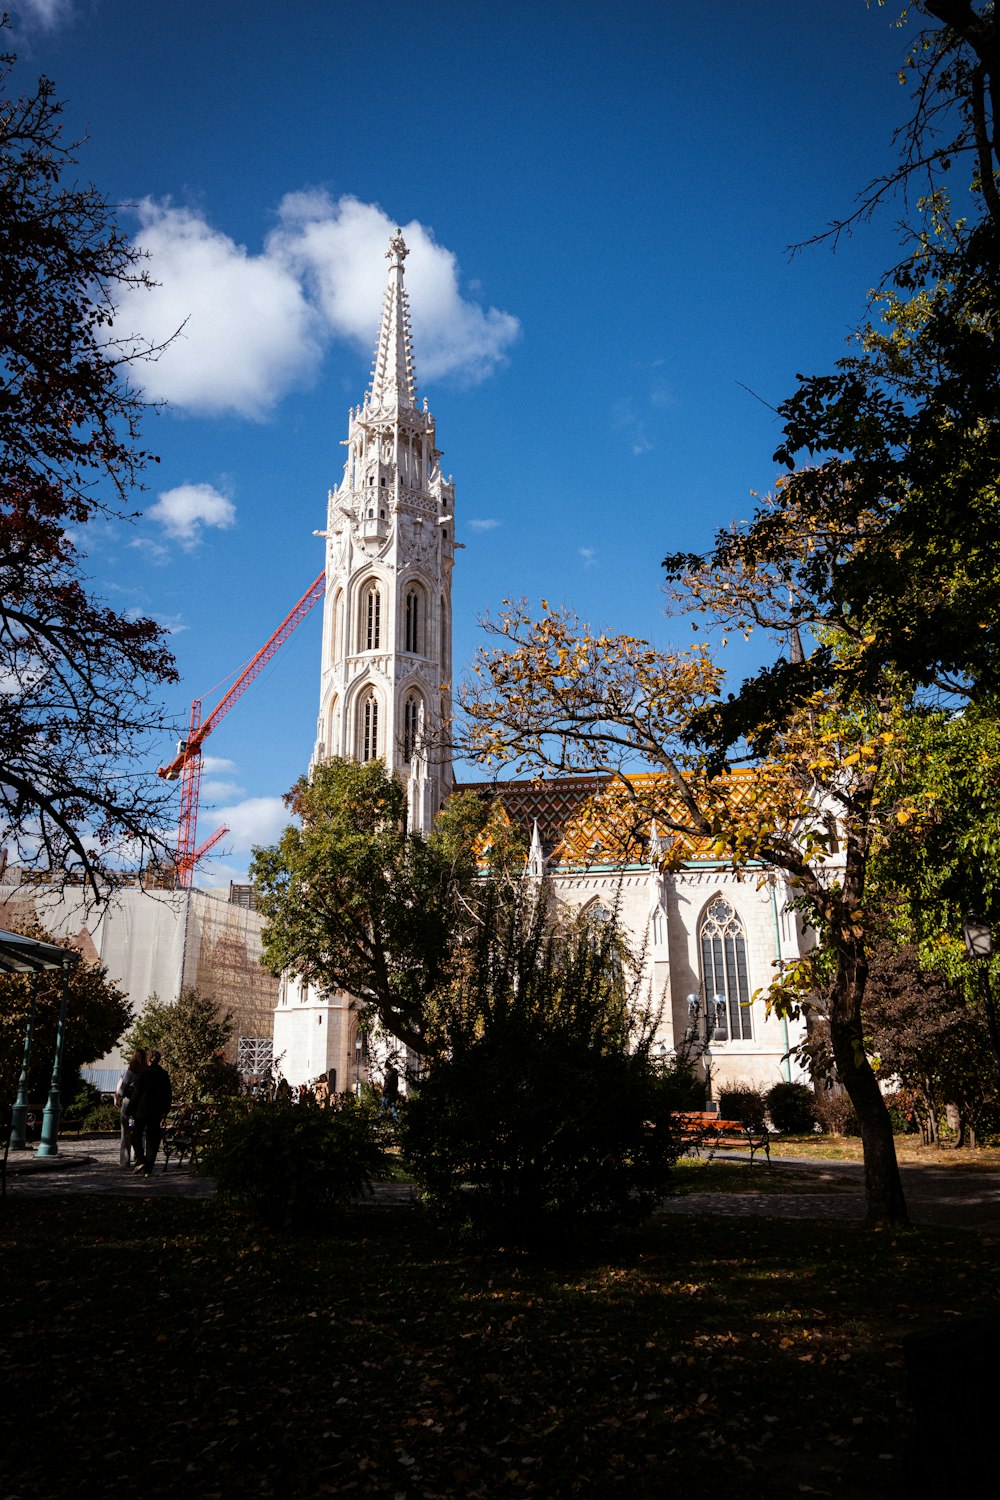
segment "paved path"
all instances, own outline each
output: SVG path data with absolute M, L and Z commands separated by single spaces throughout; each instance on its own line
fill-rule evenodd
M 772 1157 L 773 1166 L 788 1174 L 802 1173 L 813 1184 L 823 1184 L 818 1190 L 788 1192 L 695 1193 L 666 1200 L 659 1211 L 668 1214 L 708 1213 L 736 1217 L 759 1215 L 786 1218 L 823 1218 L 858 1223 L 864 1216 L 863 1166 L 859 1163 Z M 900 1163 L 900 1172 L 912 1224 L 1000 1233 L 1000 1172 L 954 1167 Z M 750 1168 L 743 1157 L 731 1158 L 742 1162 L 748 1172 L 768 1172 L 768 1166 L 759 1163 Z
M 32 1152 L 11 1154 L 7 1193 L 18 1197 L 83 1192 L 117 1196 L 207 1198 L 214 1194 L 214 1182 L 177 1165 L 164 1172 L 161 1156 L 150 1180 L 118 1166 L 118 1139 L 62 1140 L 58 1158 L 37 1159 Z M 863 1169 L 860 1163 L 773 1158 L 774 1167 L 793 1176 L 800 1172 L 814 1190 L 803 1191 L 806 1181 L 790 1192 L 689 1193 L 665 1200 L 659 1212 L 669 1216 L 702 1213 L 732 1217 L 761 1216 L 860 1222 L 864 1214 Z M 972 1170 L 968 1168 L 902 1164 L 900 1169 L 913 1224 L 1000 1233 L 1000 1172 Z M 388 1183 L 375 1186 L 375 1202 L 386 1207 L 412 1202 L 415 1192 L 408 1184 Z M 768 1173 L 766 1164 L 747 1165 L 743 1157 L 737 1157 L 748 1173 Z
M 37 1158 L 32 1150 L 10 1154 L 8 1170 L 8 1195 L 36 1197 L 81 1192 L 100 1195 L 136 1197 L 174 1197 L 204 1199 L 214 1196 L 215 1184 L 210 1178 L 197 1175 L 186 1166 L 173 1165 L 165 1170 L 161 1151 L 150 1178 L 145 1178 L 119 1166 L 119 1143 L 117 1138 L 60 1139 L 58 1157 Z M 409 1184 L 387 1183 L 375 1185 L 375 1200 L 378 1205 L 391 1206 L 412 1201 L 415 1191 Z
M 146 1179 L 119 1165 L 119 1138 L 102 1137 L 93 1139 L 60 1139 L 57 1157 L 37 1158 L 33 1151 L 11 1152 L 8 1161 L 8 1193 L 10 1197 L 37 1196 L 82 1192 L 111 1195 L 206 1198 L 214 1194 L 214 1184 L 210 1179 L 196 1176 L 186 1167 L 173 1166 L 165 1172 L 161 1153 L 150 1178 Z

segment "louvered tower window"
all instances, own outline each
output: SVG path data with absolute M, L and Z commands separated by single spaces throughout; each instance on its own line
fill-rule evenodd
M 362 625 L 363 623 L 363 649 L 370 650 L 379 649 L 381 642 L 381 604 L 380 591 L 377 585 L 371 584 L 364 594 Z
M 751 1012 L 745 935 L 742 923 L 729 903 L 720 897 L 713 901 L 704 914 L 701 925 L 701 946 L 705 993 L 711 999 L 718 996 L 725 1000 L 730 1040 L 752 1040 Z
M 377 697 L 372 692 L 364 701 L 362 712 L 361 761 L 370 761 L 378 757 L 378 724 L 379 710 Z
M 405 598 L 405 635 L 404 648 L 407 652 L 418 654 L 422 652 L 424 623 L 423 616 L 423 600 L 421 592 L 417 587 L 411 587 L 407 592 Z
M 420 727 L 421 715 L 420 700 L 416 694 L 409 694 L 405 701 L 403 715 L 403 742 L 402 747 L 404 763 L 410 764 L 416 749 Z

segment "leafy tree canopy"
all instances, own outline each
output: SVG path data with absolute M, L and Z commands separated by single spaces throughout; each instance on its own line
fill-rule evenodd
M 63 1078 L 71 1096 L 78 1070 L 114 1049 L 134 1016 L 126 995 L 109 979 L 106 967 L 81 960 L 70 969 L 66 1026 L 63 1051 Z M 34 981 L 30 975 L 0 974 L 0 1099 L 12 1100 L 17 1088 Z M 29 1084 L 31 1098 L 46 1095 L 51 1072 L 63 981 L 59 972 L 38 975 Z M 35 918 L 21 920 L 7 912 L 5 924 L 29 937 L 72 949 L 72 942 L 52 937 Z
M 131 770 L 165 720 L 153 690 L 177 677 L 162 628 L 149 618 L 120 615 L 92 595 L 83 573 L 80 529 L 99 515 L 123 515 L 148 454 L 138 443 L 145 403 L 129 381 L 129 364 L 154 352 L 114 326 L 115 303 L 123 288 L 148 283 L 139 253 L 115 222 L 112 207 L 95 187 L 67 183 L 78 149 L 62 138 L 61 107 L 45 77 L 28 94 L 7 94 L 14 57 L 0 56 L 0 674 L 6 686 L 0 705 L 0 838 L 13 842 L 20 862 L 85 875 L 99 897 L 101 864 L 116 853 L 138 861 L 146 850 L 159 849 L 165 791 Z
M 124 1040 L 123 1050 L 128 1054 L 138 1049 L 147 1051 L 153 1047 L 161 1051 L 164 1066 L 170 1075 L 175 1100 L 189 1103 L 235 1093 L 241 1083 L 236 1067 L 224 1059 L 233 1035 L 235 1026 L 230 1012 L 221 1012 L 214 1000 L 192 987 L 186 987 L 175 1002 L 161 1001 L 157 995 L 150 996 L 140 1016 Z
M 301 778 L 285 800 L 300 822 L 288 826 L 275 847 L 255 849 L 251 870 L 264 920 L 264 962 L 273 973 L 292 972 L 327 993 L 345 992 L 378 1016 L 384 1029 L 420 1054 L 428 1050 L 427 1009 L 429 999 L 447 983 L 454 940 L 475 918 L 476 839 L 482 836 L 494 851 L 499 868 L 512 856 L 517 842 L 484 802 L 474 797 L 454 799 L 435 834 L 427 841 L 405 830 L 406 797 L 402 785 L 376 760 L 364 764 L 335 758 L 316 767 L 311 778 Z

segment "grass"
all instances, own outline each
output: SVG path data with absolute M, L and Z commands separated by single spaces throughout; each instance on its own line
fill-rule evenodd
M 995 1171 L 1000 1167 L 1000 1148 L 954 1149 L 947 1145 L 941 1147 L 921 1145 L 916 1135 L 896 1135 L 895 1142 L 897 1158 L 901 1164 L 929 1166 L 948 1170 Z M 860 1137 L 824 1136 L 777 1138 L 772 1141 L 773 1155 L 814 1161 L 834 1160 L 862 1162 L 863 1154 Z
M 208 1201 L 76 1197 L 20 1199 L 12 1193 L 0 1223 L 6 1288 L 0 1347 L 9 1379 L 0 1419 L 1 1493 L 45 1500 L 66 1493 L 58 1459 L 118 1494 L 123 1483 L 147 1497 L 370 1496 L 504 1500 L 508 1497 L 712 1497 L 733 1492 L 748 1500 L 831 1494 L 854 1500 L 898 1490 L 907 1423 L 901 1341 L 905 1332 L 990 1308 L 999 1261 L 997 1240 L 929 1231 L 874 1237 L 840 1224 L 684 1216 L 546 1254 L 473 1249 L 450 1237 L 416 1209 L 354 1211 L 336 1235 L 283 1237 L 262 1233 Z M 714 1163 L 711 1170 L 764 1180 L 767 1172 Z
M 760 1159 L 751 1166 L 750 1161 L 688 1156 L 677 1162 L 675 1170 L 675 1190 L 683 1195 L 704 1192 L 811 1195 L 853 1191 L 852 1185 L 836 1178 L 832 1173 L 804 1173 L 799 1169 L 783 1169 L 778 1165 L 769 1165 Z M 817 1162 L 818 1170 L 823 1162 Z

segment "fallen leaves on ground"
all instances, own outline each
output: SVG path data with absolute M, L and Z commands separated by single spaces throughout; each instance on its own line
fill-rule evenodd
M 60 1461 L 120 1492 L 120 1475 L 146 1497 L 351 1495 L 496 1500 L 500 1497 L 717 1497 L 723 1484 L 745 1499 L 837 1492 L 842 1497 L 881 1496 L 893 1481 L 907 1428 L 899 1338 L 906 1329 L 940 1322 L 971 1249 L 968 1237 L 929 1232 L 874 1238 L 842 1225 L 690 1217 L 654 1222 L 638 1231 L 545 1254 L 468 1248 L 412 1209 L 357 1211 L 336 1235 L 285 1237 L 263 1234 L 209 1202 L 75 1198 L 16 1200 L 12 1194 L 0 1225 L 6 1281 L 0 1352 L 9 1380 L 0 1418 L 2 1493 L 44 1500 L 66 1492 Z M 990 1281 L 996 1243 L 976 1240 L 982 1276 L 963 1292 L 963 1312 Z

